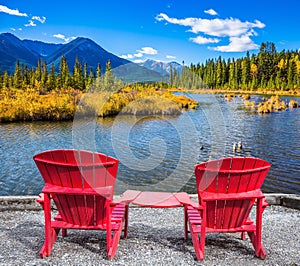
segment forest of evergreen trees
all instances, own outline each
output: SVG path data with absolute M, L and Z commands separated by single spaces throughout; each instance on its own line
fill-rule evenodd
M 224 60 L 221 56 L 217 59 L 210 59 L 205 62 L 205 64 L 190 65 L 189 69 L 200 77 L 209 88 L 224 89 L 230 89 L 234 90 L 238 89 L 249 90 L 264 89 L 273 90 L 292 91 L 300 89 L 300 51 L 285 51 L 277 52 L 274 43 L 270 42 L 260 44 L 261 46 L 258 55 L 252 54 L 251 57 L 248 51 L 246 56 L 238 59 L 232 59 Z
M 266 89 L 272 91 L 278 90 L 285 91 L 296 91 L 300 89 L 300 53 L 295 51 L 285 51 L 277 52 L 274 43 L 268 42 L 262 44 L 257 55 L 248 53 L 245 57 L 225 60 L 221 56 L 216 59 L 208 59 L 205 63 L 191 64 L 189 67 L 185 66 L 181 74 L 177 73 L 170 68 L 169 86 L 187 89 L 203 88 L 233 90 L 249 90 Z M 83 64 L 76 59 L 73 71 L 71 71 L 66 58 L 62 56 L 57 74 L 53 62 L 49 71 L 46 63 L 39 60 L 35 69 L 30 69 L 26 66 L 17 62 L 14 73 L 10 75 L 6 72 L 0 75 L 0 89 L 8 89 L 12 88 L 17 89 L 38 89 L 45 92 L 57 89 L 65 89 L 70 88 L 83 91 L 95 87 L 101 90 L 105 89 L 112 90 L 112 86 L 122 87 L 122 81 L 115 78 L 109 61 L 106 64 L 104 74 L 99 63 L 95 74 L 88 66 L 86 62 Z

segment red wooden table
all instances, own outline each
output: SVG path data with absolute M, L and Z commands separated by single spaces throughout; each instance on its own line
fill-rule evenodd
M 190 196 L 184 192 L 173 193 L 167 192 L 154 192 L 146 191 L 126 190 L 120 198 L 113 201 L 116 202 L 131 203 L 138 206 L 154 208 L 170 208 L 179 207 L 187 203 L 191 204 Z

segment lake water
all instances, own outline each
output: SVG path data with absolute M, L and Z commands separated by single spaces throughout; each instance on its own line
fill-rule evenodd
M 273 164 L 262 188 L 264 192 L 293 193 L 300 194 L 300 108 L 266 115 L 259 115 L 245 109 L 241 98 L 235 98 L 230 102 L 226 102 L 223 98 L 212 95 L 188 95 L 201 103 L 196 111 L 188 111 L 177 117 L 168 117 L 154 116 L 136 117 L 119 115 L 115 118 L 95 119 L 75 119 L 71 122 L 45 122 L 0 124 L 0 157 L 1 161 L 0 176 L 1 195 L 37 195 L 43 187 L 43 181 L 32 159 L 33 155 L 39 152 L 51 149 L 73 148 L 97 151 L 118 158 L 120 162 L 116 188 L 116 193 L 120 193 L 127 189 L 151 190 L 160 191 L 184 191 L 195 193 L 195 179 L 193 175 L 193 166 L 197 163 L 211 159 L 230 156 L 252 156 L 262 158 Z M 233 144 L 241 141 L 243 146 L 242 150 L 233 151 Z M 259 96 L 253 96 L 254 100 L 259 100 Z

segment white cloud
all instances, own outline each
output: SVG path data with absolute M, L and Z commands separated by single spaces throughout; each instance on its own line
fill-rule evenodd
M 45 16 L 41 17 L 37 16 L 33 16 L 32 19 L 33 20 L 39 21 L 39 22 L 43 24 L 44 22 L 45 24 L 46 18 Z
M 23 25 L 26 27 L 33 27 L 37 26 L 34 22 L 33 20 L 29 20 L 28 22 L 30 23 Z
M 224 46 L 210 47 L 211 51 L 212 50 L 223 52 L 241 52 L 250 50 L 254 50 L 259 48 L 259 45 L 255 44 L 251 38 L 249 37 L 253 35 L 252 33 L 248 33 L 239 37 L 230 37 L 229 39 L 230 43 L 229 44 Z
M 122 55 L 120 57 L 125 59 L 129 59 L 140 58 L 144 56 L 145 54 L 150 55 L 154 55 L 158 53 L 157 50 L 151 47 L 144 47 L 139 50 L 136 50 L 137 53 L 132 54 Z M 134 63 L 136 61 L 135 59 Z
M 9 28 L 13 31 L 17 31 L 16 30 L 22 31 L 22 28 L 17 28 L 19 29 L 13 28 Z
M 218 14 L 215 10 L 211 9 L 207 10 L 206 10 L 203 12 L 213 16 L 218 15 Z
M 77 38 L 73 36 L 69 37 L 64 36 L 66 35 L 60 34 L 54 34 L 53 37 L 64 40 L 66 42 L 72 41 L 73 40 Z
M 143 53 L 139 52 L 135 54 L 133 54 L 133 57 L 135 57 L 139 58 L 143 56 Z
M 121 55 L 120 57 L 124 59 L 133 59 L 134 57 L 134 55 L 132 54 L 129 54 L 125 55 Z
M 0 12 L 2 12 L 10 15 L 21 16 L 27 17 L 29 16 L 25 13 L 20 13 L 18 9 L 11 9 L 5 6 L 1 5 L 0 6 Z
M 137 52 L 144 54 L 153 55 L 157 54 L 157 50 L 151 47 L 144 47 L 140 50 L 137 50 Z
M 137 60 L 133 60 L 133 62 L 138 64 L 141 63 L 142 63 L 146 60 L 140 59 L 135 59 Z
M 217 38 L 207 38 L 200 36 L 196 36 L 198 37 L 188 39 L 195 43 L 200 44 L 215 43 L 217 43 L 221 41 Z
M 198 18 L 187 18 L 183 19 L 171 18 L 165 14 L 161 13 L 156 18 L 159 22 L 164 20 L 172 24 L 175 24 L 183 26 L 190 27 L 188 31 L 192 32 L 196 34 L 201 32 L 211 36 L 222 37 L 231 36 L 229 37 L 235 36 L 239 36 L 246 33 L 251 29 L 256 28 L 264 28 L 265 24 L 257 20 L 253 23 L 247 21 L 243 22 L 238 19 L 231 18 L 227 19 L 211 19 L 213 20 Z
M 199 36 L 189 38 L 190 41 L 200 44 L 217 43 L 221 40 L 219 38 L 229 38 L 229 45 L 225 46 L 221 46 L 209 49 L 226 52 L 237 51 L 244 51 L 256 49 L 258 48 L 258 44 L 257 46 L 250 37 L 253 36 L 257 36 L 257 33 L 253 30 L 256 28 L 260 29 L 265 27 L 266 25 L 257 19 L 253 22 L 246 21 L 242 21 L 237 18 L 233 18 L 219 19 L 221 18 L 209 19 L 195 18 L 191 17 L 180 19 L 170 17 L 164 13 L 160 13 L 154 18 L 158 21 L 165 21 L 169 23 L 178 25 L 188 27 L 188 31 L 197 34 L 202 33 L 208 36 L 217 37 L 217 38 L 208 38 Z M 207 10 L 204 12 L 208 13 L 213 14 L 212 10 Z
M 168 55 L 165 57 L 168 59 L 176 59 L 176 56 Z

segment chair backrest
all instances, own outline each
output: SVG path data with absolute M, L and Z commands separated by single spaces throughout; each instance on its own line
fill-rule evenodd
M 107 201 L 112 200 L 113 196 L 118 167 L 118 160 L 100 153 L 78 150 L 51 150 L 36 154 L 33 158 L 45 182 L 45 188 L 48 187 L 52 188 L 51 195 L 63 220 L 74 225 L 85 226 L 101 225 L 105 223 L 105 208 Z
M 247 158 L 237 157 L 232 158 L 224 158 L 217 160 L 213 160 L 195 165 L 195 173 L 197 189 L 200 204 L 202 200 L 201 195 L 204 192 L 229 194 L 233 193 L 235 194 L 260 189 L 271 166 L 268 162 L 258 158 L 246 157 Z M 255 201 L 255 197 L 254 199 L 240 200 L 225 200 L 207 201 L 207 213 L 206 217 L 207 221 L 207 227 L 218 229 L 233 228 L 241 226 L 246 220 Z

